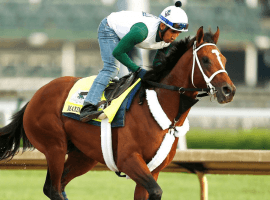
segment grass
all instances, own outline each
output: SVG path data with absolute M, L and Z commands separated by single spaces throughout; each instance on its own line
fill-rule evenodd
M 67 195 L 70 200 L 80 199 L 81 200 L 112 200 L 133 199 L 133 196 L 135 184 L 132 180 L 127 180 L 124 178 L 119 178 L 112 172 L 100 172 L 94 171 L 86 174 L 73 180 L 66 188 Z M 268 189 L 270 186 L 270 176 L 236 175 L 207 175 L 209 186 L 209 200 L 230 200 L 234 199 L 241 200 L 256 200 L 254 199 L 264 200 L 269 199 L 270 193 Z M 9 200 L 13 199 L 24 200 L 46 200 L 47 198 L 43 194 L 42 190 L 46 175 L 46 170 L 1 170 L 0 173 L 0 200 Z M 199 183 L 196 175 L 181 173 L 164 173 L 166 172 L 160 174 L 158 182 L 163 190 L 163 199 L 168 200 L 175 200 L 179 199 L 184 200 L 200 200 L 199 191 Z
M 270 129 L 255 129 L 247 130 L 225 129 L 204 129 L 192 128 L 187 134 L 186 139 L 187 137 L 187 144 L 188 148 L 193 149 L 255 149 L 270 150 Z

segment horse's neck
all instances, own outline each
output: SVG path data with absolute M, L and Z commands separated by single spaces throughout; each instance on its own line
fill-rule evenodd
M 187 70 L 192 63 L 191 62 L 187 62 L 186 59 L 180 59 L 175 66 L 168 76 L 165 77 L 161 82 L 161 83 L 174 86 L 186 88 L 191 88 L 192 86 L 190 75 Z M 179 92 L 165 89 L 156 89 L 159 101 L 161 106 L 171 121 L 177 116 L 179 106 L 180 96 Z M 185 96 L 186 95 L 195 99 L 196 93 L 192 92 L 185 92 Z M 182 116 L 185 116 L 189 113 L 187 112 Z
M 193 56 L 192 49 L 190 49 L 180 58 L 174 67 L 168 75 L 162 81 L 162 83 L 171 85 L 186 88 L 190 88 L 194 86 L 192 86 L 191 77 L 191 72 L 193 60 L 192 54 Z

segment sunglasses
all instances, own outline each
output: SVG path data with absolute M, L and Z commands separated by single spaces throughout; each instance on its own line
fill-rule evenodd
M 179 31 L 183 30 L 187 30 L 189 25 L 190 24 L 184 23 L 173 23 L 171 22 L 167 19 L 161 15 L 159 16 L 161 20 L 165 22 L 165 23 L 169 25 L 175 29 L 179 30 Z

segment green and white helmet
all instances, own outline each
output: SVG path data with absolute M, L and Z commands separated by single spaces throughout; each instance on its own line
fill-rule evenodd
M 160 20 L 170 28 L 177 31 L 187 32 L 188 30 L 188 19 L 187 15 L 184 10 L 180 8 L 182 4 L 179 0 L 175 4 L 175 6 L 170 6 L 164 9 L 162 12 L 159 16 Z

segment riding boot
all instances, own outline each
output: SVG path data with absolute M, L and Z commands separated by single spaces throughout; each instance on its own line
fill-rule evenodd
M 87 122 L 93 119 L 95 119 L 99 117 L 99 115 L 103 113 L 103 111 L 98 111 L 97 108 L 98 110 L 97 106 L 96 106 L 92 104 L 85 104 L 81 110 L 80 115 L 80 121 L 85 122 Z

